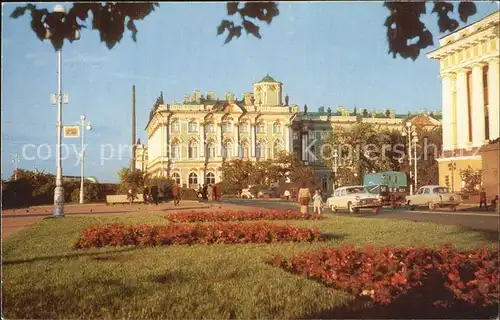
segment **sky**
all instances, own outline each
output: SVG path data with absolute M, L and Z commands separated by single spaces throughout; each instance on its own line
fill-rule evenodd
M 292 2 L 279 2 L 279 14 L 270 25 L 261 24 L 261 40 L 246 34 L 224 46 L 225 36 L 217 36 L 216 29 L 222 19 L 228 19 L 225 3 L 208 3 L 163 3 L 143 21 L 137 21 L 138 39 L 135 43 L 127 30 L 122 40 L 111 51 L 101 42 L 98 33 L 89 28 L 82 31 L 80 40 L 72 43 L 66 42 L 63 48 L 63 92 L 69 95 L 69 103 L 63 106 L 63 125 L 75 125 L 84 113 L 93 128 L 85 134 L 86 145 L 85 174 L 104 182 L 118 182 L 118 169 L 129 166 L 131 133 L 132 85 L 136 85 L 137 134 L 143 143 L 147 141 L 146 126 L 150 110 L 162 90 L 166 103 L 181 102 L 185 94 L 190 94 L 197 89 L 203 93 L 213 91 L 222 99 L 227 91 L 239 97 L 252 90 L 252 84 L 262 79 L 267 73 L 284 84 L 284 93 L 290 96 L 290 104 L 307 105 L 311 112 L 322 106 L 335 108 L 340 105 L 348 108 L 393 109 L 398 113 L 440 109 L 441 91 L 438 62 L 425 58 L 425 53 L 434 50 L 436 46 L 424 49 L 417 61 L 389 55 L 384 22 L 389 12 L 381 2 Z M 2 3 L 2 179 L 9 179 L 15 167 L 55 173 L 57 134 L 56 128 L 57 108 L 51 104 L 50 95 L 57 92 L 57 54 L 49 42 L 41 42 L 30 29 L 30 15 L 17 19 L 8 18 L 17 5 Z M 79 175 L 81 140 L 67 138 L 62 141 L 68 146 L 63 151 L 63 175 Z M 499 9 L 493 2 L 475 2 L 479 12 L 468 22 L 474 22 Z M 429 5 L 424 21 L 434 36 L 434 44 L 443 34 L 439 33 L 436 16 Z M 37 5 L 51 10 L 56 3 Z M 62 3 L 68 10 L 72 4 Z

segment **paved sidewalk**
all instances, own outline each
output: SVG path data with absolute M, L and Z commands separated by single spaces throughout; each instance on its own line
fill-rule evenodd
M 103 203 L 83 204 L 71 204 L 65 205 L 65 215 L 107 214 L 148 213 L 146 212 L 156 213 L 178 211 L 199 211 L 242 210 L 247 211 L 256 209 L 239 205 L 223 203 L 212 203 L 193 201 L 181 201 L 180 206 L 174 206 L 173 202 L 163 203 L 158 205 L 140 204 L 133 204 L 107 205 Z M 53 206 L 38 206 L 15 209 L 2 210 L 2 240 L 3 240 L 22 229 L 51 216 L 53 212 Z

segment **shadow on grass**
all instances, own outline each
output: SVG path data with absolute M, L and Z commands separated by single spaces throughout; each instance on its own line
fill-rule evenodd
M 343 240 L 346 238 L 346 234 L 340 233 L 321 233 L 321 238 L 328 240 Z
M 41 261 L 68 259 L 78 258 L 87 256 L 89 257 L 93 257 L 93 259 L 103 261 L 109 261 L 111 260 L 119 262 L 129 261 L 130 260 L 127 256 L 122 258 L 110 256 L 106 256 L 107 254 L 118 253 L 122 253 L 136 250 L 141 247 L 129 247 L 125 248 L 119 249 L 102 252 L 82 252 L 66 254 L 61 255 L 43 256 L 33 258 L 29 259 L 9 260 L 3 260 L 2 263 L 4 265 L 14 265 L 30 263 Z
M 461 227 L 456 231 L 452 233 L 455 234 L 459 234 L 467 232 L 474 232 L 478 234 L 472 239 L 479 241 L 490 242 L 495 242 L 499 241 L 499 238 L 500 234 L 498 230 L 485 230 L 466 228 Z
M 483 307 L 473 306 L 467 303 L 457 302 L 453 306 L 447 307 L 436 307 L 433 303 L 437 299 L 436 291 L 432 288 L 423 289 L 421 288 L 416 288 L 411 290 L 406 294 L 396 299 L 391 303 L 387 305 L 375 305 L 365 299 L 357 299 L 353 302 L 345 306 L 329 309 L 299 317 L 298 319 L 492 319 L 498 317 L 498 304 L 487 307 Z

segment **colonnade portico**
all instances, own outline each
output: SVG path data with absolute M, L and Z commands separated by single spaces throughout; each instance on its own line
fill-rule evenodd
M 442 82 L 442 104 L 443 154 L 438 160 L 439 164 L 439 181 L 441 185 L 446 185 L 450 181 L 454 181 L 453 190 L 460 190 L 463 182 L 459 172 L 470 167 L 475 170 L 482 170 L 483 166 L 482 158 L 479 152 L 482 148 L 500 137 L 500 124 L 499 69 L 500 41 L 499 36 L 500 12 L 498 11 L 481 20 L 443 37 L 439 41 L 440 47 L 427 54 L 428 58 L 438 60 L 440 64 L 440 75 Z M 498 175 L 496 178 L 498 186 Z
M 463 67 L 454 71 L 448 71 L 441 74 L 442 84 L 442 103 L 443 125 L 443 150 L 464 149 L 481 146 L 488 140 L 494 140 L 500 136 L 499 91 L 499 58 L 493 57 L 483 63 L 475 62 L 469 67 Z M 487 79 L 487 96 L 484 91 L 485 86 L 483 78 Z M 482 75 L 486 73 L 486 77 Z

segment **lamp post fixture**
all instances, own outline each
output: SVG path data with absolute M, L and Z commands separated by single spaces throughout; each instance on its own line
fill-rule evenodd
M 416 142 L 418 142 L 417 134 L 415 126 L 413 126 L 411 122 L 407 121 L 402 129 L 402 135 L 408 137 L 408 151 L 409 165 L 409 169 L 410 181 L 413 177 L 412 168 L 412 142 L 415 143 L 415 158 L 413 159 L 415 163 L 415 168 L 414 166 L 415 174 L 415 178 L 410 185 L 410 195 L 413 195 L 413 186 L 415 182 L 415 188 L 416 186 L 416 171 L 417 167 L 416 148 Z
M 57 127 L 57 142 L 58 140 L 57 149 L 56 176 L 56 186 L 54 192 L 54 208 L 53 217 L 64 217 L 64 189 L 62 185 L 62 160 L 61 156 L 62 152 L 62 127 L 63 129 L 62 112 L 63 97 L 62 88 L 62 47 L 58 51 L 58 90 L 57 94 L 52 96 L 52 103 L 57 105 L 58 114 Z M 66 11 L 64 7 L 60 5 L 56 5 L 53 11 L 59 14 L 58 15 L 62 16 L 66 15 Z M 79 31 L 75 29 L 74 40 L 78 40 L 80 38 Z M 50 39 L 52 34 L 48 29 L 46 32 L 45 39 Z M 67 97 L 65 94 L 63 103 L 68 104 Z
M 12 160 L 12 163 L 13 161 L 15 167 L 14 174 L 14 180 L 17 180 L 18 174 L 18 164 L 20 161 L 19 156 L 18 158 L 18 154 L 15 154 Z
M 414 144 L 414 183 L 415 191 L 416 191 L 418 186 L 417 171 L 417 144 L 419 140 L 417 136 L 415 135 L 412 140 L 412 141 Z
M 448 165 L 449 170 L 451 173 L 451 187 L 453 193 L 454 191 L 454 171 L 455 171 L 457 167 L 456 166 L 456 162 L 452 160 Z
M 333 161 L 334 159 L 333 166 L 334 164 L 333 173 L 333 188 L 334 192 L 336 190 L 337 180 L 338 162 L 338 153 L 337 149 L 334 149 L 333 154 Z
M 80 119 L 81 121 L 80 125 L 81 127 L 82 148 L 81 151 L 81 177 L 80 196 L 79 203 L 82 204 L 84 203 L 84 168 L 85 148 L 84 136 L 85 130 L 91 131 L 92 127 L 89 122 L 85 122 L 86 118 L 85 115 L 81 115 Z

